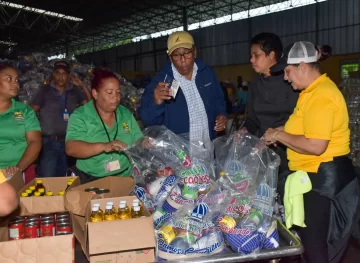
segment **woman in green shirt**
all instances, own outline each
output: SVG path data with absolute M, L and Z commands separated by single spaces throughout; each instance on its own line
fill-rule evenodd
M 12 176 L 19 171 L 23 171 L 31 165 L 36 160 L 41 149 L 41 140 L 40 125 L 34 111 L 29 106 L 19 102 L 14 99 L 17 95 L 19 90 L 18 77 L 18 73 L 12 66 L 0 64 L 0 121 L 1 125 L 0 134 L 0 169 L 5 169 L 8 175 Z
M 81 183 L 86 183 L 107 176 L 130 176 L 130 162 L 125 154 L 118 152 L 143 136 L 143 135 L 135 119 L 130 111 L 124 107 L 120 105 L 120 83 L 115 74 L 108 70 L 104 69 L 95 69 L 93 73 L 94 77 L 91 84 L 92 90 L 93 100 L 75 110 L 70 117 L 67 130 L 66 141 L 66 151 L 68 155 L 77 158 L 76 166 L 79 171 Z

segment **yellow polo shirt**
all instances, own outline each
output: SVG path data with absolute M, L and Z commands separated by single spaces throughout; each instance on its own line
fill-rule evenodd
M 287 155 L 289 162 L 289 168 L 294 171 L 299 170 L 317 173 L 320 163 L 325 162 L 332 161 L 333 157 L 345 155 L 350 152 L 349 144 L 350 136 L 350 131 L 348 127 L 349 123 L 349 118 L 346 104 L 343 96 L 336 85 L 324 74 L 317 79 L 307 88 L 301 92 L 295 110 L 285 125 L 285 132 L 295 135 L 303 135 L 307 138 L 329 140 L 328 148 L 321 156 L 300 154 L 288 148 Z

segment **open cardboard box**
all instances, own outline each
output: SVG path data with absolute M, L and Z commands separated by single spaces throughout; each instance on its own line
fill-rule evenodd
M 8 223 L 13 216 L 21 215 L 25 216 L 33 214 L 59 212 L 65 211 L 63 209 L 53 212 L 53 207 L 49 207 L 46 210 L 46 206 L 41 206 L 45 210 L 39 211 L 39 208 L 32 207 L 34 210 L 21 211 L 18 209 L 13 213 L 2 221 L 1 220 L 0 235 L 0 262 L 3 263 L 36 263 L 47 263 L 51 262 L 72 263 L 74 262 L 74 235 L 65 235 L 61 236 L 45 237 L 30 239 L 15 240 L 9 241 L 8 236 Z M 21 197 L 20 202 L 20 206 L 25 204 L 21 203 L 26 199 Z
M 134 185 L 134 180 L 129 177 L 107 177 L 86 184 L 75 187 L 68 191 L 65 198 L 65 206 L 71 213 L 74 233 L 80 244 L 85 254 L 91 263 L 107 263 L 128 262 L 137 263 L 154 262 L 155 258 L 155 237 L 153 223 L 153 219 L 148 211 L 144 208 L 146 217 L 137 219 L 109 221 L 94 223 L 87 223 L 91 208 L 94 203 L 100 203 L 102 209 L 105 210 L 105 206 L 108 201 L 113 201 L 116 208 L 118 207 L 120 200 L 126 200 L 128 205 L 131 205 L 135 196 L 128 196 Z M 110 190 L 111 191 L 103 196 L 95 195 L 85 192 L 85 188 L 96 187 Z
M 72 185 L 71 185 L 67 191 L 69 191 L 79 185 L 80 185 L 80 181 L 78 177 L 53 177 L 49 178 L 36 178 L 23 187 L 18 191 L 19 195 L 31 186 L 36 186 L 36 179 L 41 179 L 46 190 L 47 191 L 52 191 L 55 196 L 28 197 L 20 197 L 20 208 L 22 214 L 29 214 L 30 212 L 34 214 L 44 213 L 45 212 L 50 213 L 66 210 L 64 203 L 65 196 L 56 196 L 58 192 L 67 188 L 67 184 L 70 178 L 76 178 Z
M 85 217 L 86 213 L 86 209 L 88 204 L 91 199 L 106 198 L 128 196 L 130 192 L 134 187 L 134 182 L 133 178 L 129 177 L 112 177 L 110 176 L 85 184 L 80 185 L 72 188 L 66 192 L 65 199 L 65 207 L 74 214 Z M 85 189 L 95 187 L 103 189 L 108 189 L 111 191 L 100 196 L 85 192 Z
M 135 196 L 123 196 L 125 197 L 110 198 L 91 200 L 87 207 L 87 212 L 85 217 L 83 217 L 72 214 L 74 233 L 81 245 L 87 257 L 91 263 L 96 263 L 105 262 L 109 263 L 124 262 L 154 262 L 155 258 L 155 239 L 153 223 L 153 219 L 148 210 L 144 209 L 144 217 L 126 220 L 119 220 L 98 222 L 94 223 L 88 221 L 91 212 L 91 208 L 94 203 L 100 203 L 101 210 L 105 210 L 106 203 L 113 200 L 115 208 L 119 206 L 120 200 L 126 200 L 127 204 L 131 204 Z

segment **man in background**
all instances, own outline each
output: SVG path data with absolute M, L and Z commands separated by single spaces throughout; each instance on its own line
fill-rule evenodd
M 65 176 L 68 165 L 68 158 L 65 152 L 65 139 L 68 120 L 71 114 L 78 106 L 82 105 L 91 100 L 91 95 L 89 90 L 81 80 L 74 76 L 70 75 L 70 65 L 65 61 L 59 61 L 54 64 L 54 71 L 52 76 L 52 80 L 49 85 L 44 85 L 35 95 L 32 101 L 32 107 L 34 111 L 40 113 L 40 122 L 42 133 L 42 150 L 39 161 L 37 173 L 39 177 L 46 177 Z

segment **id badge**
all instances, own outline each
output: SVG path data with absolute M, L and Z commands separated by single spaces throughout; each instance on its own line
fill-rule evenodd
M 179 89 L 180 85 L 180 83 L 178 81 L 174 80 L 173 81 L 171 85 L 172 95 L 173 98 L 175 98 Z
M 117 160 L 110 160 L 105 162 L 105 171 L 108 172 L 112 172 L 120 169 L 120 162 Z
M 66 109 L 65 110 L 63 113 L 63 120 L 67 122 L 69 119 L 70 114 L 68 113 Z

